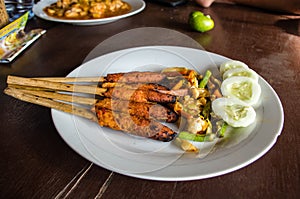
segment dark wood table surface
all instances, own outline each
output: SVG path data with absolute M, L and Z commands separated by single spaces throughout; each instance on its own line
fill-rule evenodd
M 300 31 L 299 16 L 287 15 L 248 7 L 220 4 L 215 4 L 210 8 L 204 10 L 191 1 L 188 4 L 174 8 L 148 3 L 144 11 L 131 17 L 110 24 L 91 26 L 77 26 L 47 21 L 35 17 L 28 22 L 27 29 L 43 28 L 48 31 L 12 63 L 0 65 L 0 167 L 1 171 L 0 184 L 0 198 L 219 198 L 300 198 L 300 149 L 300 113 Z M 245 62 L 266 80 L 275 89 L 283 104 L 285 116 L 284 128 L 275 145 L 262 157 L 253 163 L 239 170 L 223 175 L 201 180 L 169 182 L 139 179 L 115 173 L 94 164 L 82 157 L 69 147 L 56 130 L 51 117 L 50 109 L 20 101 L 6 95 L 2 92 L 6 86 L 6 78 L 9 74 L 28 77 L 51 76 L 64 76 L 81 64 L 92 49 L 111 36 L 124 31 L 141 27 L 161 27 L 178 31 L 192 38 L 208 51 Z M 214 19 L 216 24 L 213 30 L 205 33 L 193 32 L 187 24 L 188 14 L 195 10 L 200 10 L 210 15 Z M 171 42 L 177 38 L 165 38 Z

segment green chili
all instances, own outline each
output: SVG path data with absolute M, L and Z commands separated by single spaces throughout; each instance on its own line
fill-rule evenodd
M 210 77 L 212 74 L 210 70 L 207 70 L 205 74 L 205 75 L 201 81 L 199 85 L 199 88 L 205 88 L 205 86 L 206 86 L 208 82 Z
M 224 137 L 224 135 L 228 126 L 229 125 L 225 122 L 224 121 L 219 131 L 219 137 Z
M 178 137 L 182 139 L 193 141 L 200 142 L 206 141 L 205 137 L 207 136 L 204 134 L 194 134 L 184 131 L 180 132 L 180 133 Z

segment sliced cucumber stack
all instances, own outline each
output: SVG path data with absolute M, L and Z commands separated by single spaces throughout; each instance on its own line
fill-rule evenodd
M 229 125 L 233 127 L 246 127 L 253 123 L 254 122 L 256 117 L 256 113 L 253 107 L 248 105 L 240 100 L 233 98 L 219 98 L 215 100 L 214 100 L 212 104 L 212 109 L 215 114 L 219 116 Z
M 245 63 L 234 60 L 233 60 L 222 63 L 220 66 L 220 72 L 223 79 L 221 86 L 221 92 L 224 97 L 217 99 L 212 102 L 212 109 L 215 114 L 220 117 L 231 126 L 236 127 L 247 127 L 255 121 L 256 115 L 255 108 L 254 110 L 253 106 L 257 105 L 261 95 L 261 88 L 258 82 L 259 77 L 257 73 L 248 67 Z

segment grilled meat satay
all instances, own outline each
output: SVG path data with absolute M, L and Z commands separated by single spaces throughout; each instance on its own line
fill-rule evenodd
M 172 90 L 158 90 L 158 92 L 165 94 L 173 95 L 176 96 L 180 97 L 185 96 L 189 94 L 189 90 L 185 88 L 184 89 Z
M 154 90 L 159 92 L 161 93 L 178 96 L 183 96 L 188 95 L 188 91 L 189 92 L 187 88 L 175 90 L 170 90 L 168 87 L 161 85 L 153 83 L 141 84 L 131 84 L 112 82 L 104 82 L 97 85 L 102 88 L 106 88 L 121 87 L 131 89 L 150 90 Z
M 136 115 L 130 116 L 132 115 L 112 111 L 104 108 L 100 108 L 95 111 L 97 116 L 99 125 L 104 127 L 108 127 L 112 129 L 122 131 L 130 134 L 139 136 L 153 139 L 166 142 L 171 141 L 176 136 L 176 132 L 164 125 L 154 120 L 150 120 L 140 117 L 134 116 Z
M 95 110 L 97 110 L 103 108 L 124 113 L 129 113 L 130 115 L 134 115 L 139 117 L 143 117 L 147 119 L 153 119 L 163 121 L 170 123 L 176 122 L 178 118 L 178 116 L 175 112 L 168 108 L 159 104 L 151 103 L 144 103 L 114 99 L 108 98 L 103 98 L 105 99 L 98 100 L 95 104 Z
M 161 93 L 157 91 L 153 90 L 133 89 L 124 88 L 120 87 L 117 87 L 113 88 L 108 88 L 106 92 L 104 92 L 102 96 L 110 98 L 115 98 L 123 100 L 138 102 L 149 102 L 168 103 L 172 103 L 176 102 L 176 96 L 168 94 Z
M 111 82 L 115 82 L 134 83 L 157 83 L 161 81 L 165 78 L 166 78 L 166 75 L 161 73 L 155 72 L 129 72 L 127 73 L 121 73 L 107 74 L 106 79 L 106 81 Z
M 170 90 L 166 87 L 155 83 L 128 83 L 110 82 L 101 82 L 99 85 L 99 87 L 106 88 L 120 87 L 124 88 L 133 89 L 150 90 L 161 90 L 165 91 Z

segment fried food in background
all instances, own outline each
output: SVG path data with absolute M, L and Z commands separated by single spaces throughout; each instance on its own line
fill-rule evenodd
M 129 4 L 121 0 L 58 0 L 56 3 L 52 4 L 43 10 L 50 16 L 58 18 L 67 19 L 96 19 L 116 16 L 128 13 L 130 11 L 131 7 Z

